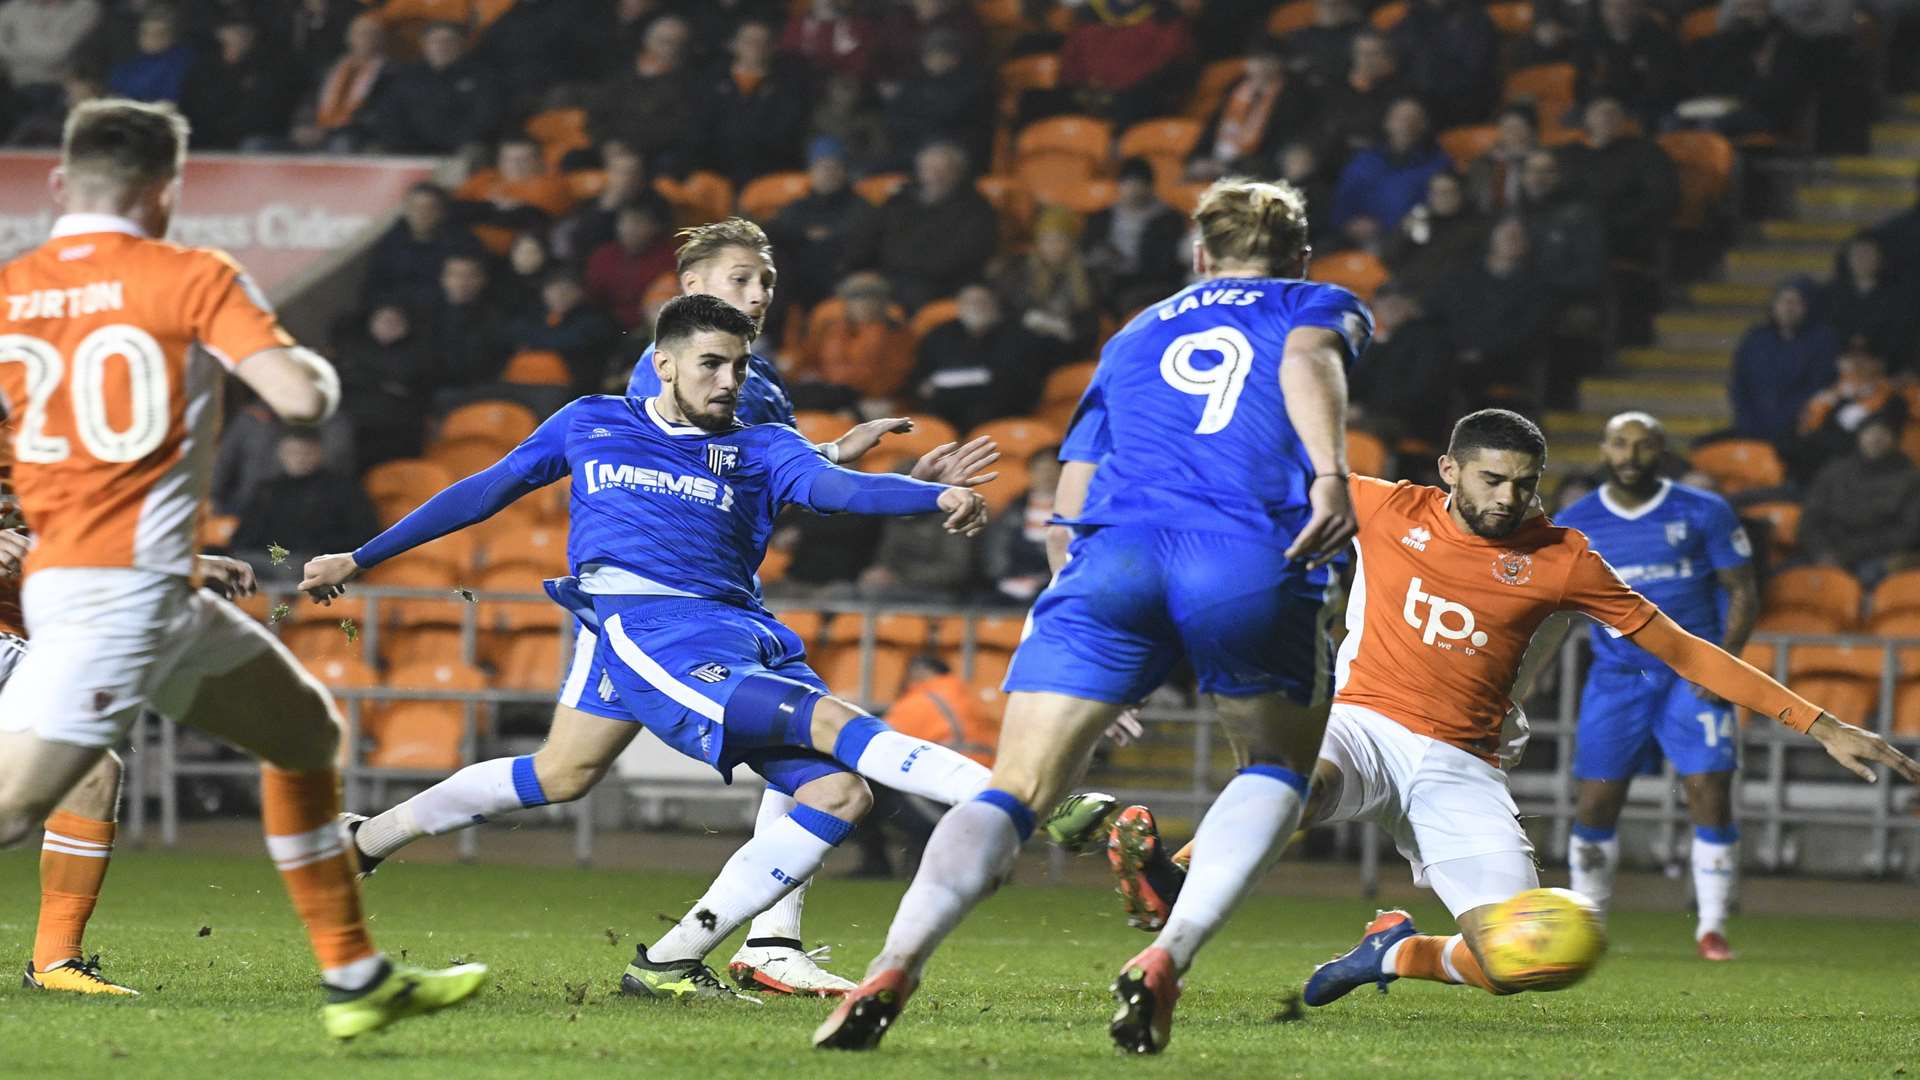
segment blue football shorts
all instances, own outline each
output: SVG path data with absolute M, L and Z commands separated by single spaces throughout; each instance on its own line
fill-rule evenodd
M 1643 669 L 1597 663 L 1590 671 L 1581 698 L 1573 766 L 1574 777 L 1583 780 L 1622 780 L 1658 770 L 1663 755 L 1681 775 L 1732 771 L 1736 764 L 1736 735 L 1732 708 L 1704 700 L 1692 685 L 1667 668 Z

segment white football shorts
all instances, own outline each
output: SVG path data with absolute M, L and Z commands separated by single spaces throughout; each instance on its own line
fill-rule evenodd
M 1462 749 L 1414 732 L 1375 711 L 1339 702 L 1333 706 L 1319 756 L 1339 768 L 1343 778 L 1337 803 L 1319 824 L 1365 821 L 1384 827 L 1412 868 L 1415 884 L 1433 889 L 1453 915 L 1503 900 L 1539 884 L 1530 840 L 1521 827 L 1503 772 Z
M 24 585 L 21 602 L 31 643 L 0 690 L 0 732 L 32 732 L 45 740 L 105 749 L 118 741 L 144 707 L 178 721 L 192 704 L 203 679 L 227 673 L 280 645 L 269 632 L 230 603 L 191 585 L 185 577 L 141 570 L 116 568 L 52 568 L 32 574 Z

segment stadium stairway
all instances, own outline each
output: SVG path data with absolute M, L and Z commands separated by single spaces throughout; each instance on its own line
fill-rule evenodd
M 1579 410 L 1548 413 L 1546 428 L 1555 443 L 1556 464 L 1574 470 L 1597 465 L 1597 438 L 1608 416 L 1628 408 L 1643 409 L 1663 418 L 1676 438 L 1688 439 L 1724 428 L 1730 420 L 1726 391 L 1733 350 L 1743 332 L 1759 319 L 1774 288 L 1797 275 L 1827 281 L 1840 244 L 1856 232 L 1906 210 L 1915 200 L 1915 178 L 1920 175 L 1920 94 L 1894 99 L 1886 118 L 1872 127 L 1872 155 L 1857 157 L 1825 157 L 1794 165 L 1801 174 L 1792 191 L 1789 216 L 1744 225 L 1740 241 L 1726 253 L 1716 278 L 1686 285 L 1681 299 L 1657 317 L 1654 345 L 1621 350 L 1606 373 L 1582 380 Z

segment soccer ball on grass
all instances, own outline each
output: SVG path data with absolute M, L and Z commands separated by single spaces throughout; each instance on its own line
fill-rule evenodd
M 1480 944 L 1488 975 L 1504 986 L 1531 991 L 1562 990 L 1580 981 L 1598 962 L 1607 946 L 1599 909 L 1581 894 L 1562 888 L 1538 888 L 1518 894 L 1497 905 L 1488 922 Z

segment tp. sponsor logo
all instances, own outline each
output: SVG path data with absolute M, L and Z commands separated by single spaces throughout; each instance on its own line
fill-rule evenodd
M 1423 579 L 1416 577 L 1410 581 L 1403 608 L 1403 620 L 1411 627 L 1419 631 L 1424 644 L 1451 650 L 1455 641 L 1466 641 L 1474 648 L 1485 647 L 1489 636 L 1476 628 L 1476 616 L 1466 606 L 1423 591 Z M 1427 608 L 1423 619 L 1420 609 L 1423 604 Z
M 1401 544 L 1420 552 L 1425 552 L 1427 545 L 1432 539 L 1431 532 L 1423 527 L 1415 526 L 1410 528 L 1405 536 L 1401 538 Z

